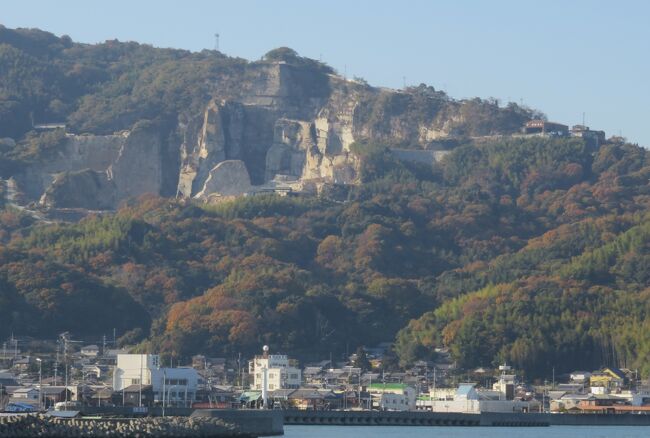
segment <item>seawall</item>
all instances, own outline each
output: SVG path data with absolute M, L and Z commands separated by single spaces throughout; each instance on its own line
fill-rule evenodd
M 283 411 L 285 425 L 318 425 L 403 426 L 465 426 L 538 427 L 542 426 L 559 425 L 586 426 L 650 426 L 650 415 L 626 414 L 559 414 L 537 413 L 493 413 L 485 412 L 480 414 L 460 413 L 446 413 L 418 411 L 406 411 L 402 412 L 388 411 L 311 411 L 289 410 Z
M 465 427 L 488 426 L 537 427 L 549 426 L 548 420 L 538 414 L 496 414 L 441 413 L 410 411 L 310 411 L 288 410 L 284 412 L 284 425 L 308 425 L 385 426 L 461 426 Z

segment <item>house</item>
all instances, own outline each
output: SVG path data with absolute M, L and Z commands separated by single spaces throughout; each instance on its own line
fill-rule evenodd
M 322 379 L 324 372 L 322 367 L 318 366 L 308 366 L 303 369 L 304 380 L 306 384 L 313 384 L 318 385 L 322 384 Z
M 106 365 L 82 365 L 82 373 L 88 377 L 93 376 L 98 379 L 102 378 L 104 376 L 108 373 L 109 369 Z
M 123 389 L 123 406 L 143 406 L 150 407 L 154 405 L 154 393 L 152 385 L 147 385 L 133 384 Z
M 613 390 L 620 389 L 626 382 L 626 376 L 619 368 L 607 367 L 599 371 L 593 373 L 590 377 L 589 381 L 592 388 L 600 387 L 610 391 Z
M 44 386 L 42 389 L 44 407 L 47 408 L 54 406 L 56 403 L 71 400 L 73 400 L 73 394 L 69 389 L 64 386 Z
M 90 358 L 96 358 L 99 354 L 100 348 L 96 345 L 88 345 L 81 348 L 80 353 L 82 356 Z
M 1 371 L 0 374 L 0 387 L 13 386 L 18 386 L 18 382 L 16 381 L 15 376 L 11 373 L 7 371 Z
M 21 357 L 14 360 L 13 364 L 13 368 L 19 371 L 23 372 L 28 370 L 31 362 L 32 362 L 30 356 L 24 356 L 26 357 Z
M 103 388 L 99 388 L 94 391 L 87 400 L 88 404 L 92 406 L 100 407 L 105 406 L 112 406 L 114 405 L 112 401 L 114 392 L 109 388 L 105 387 Z
M 586 401 L 595 400 L 594 395 L 590 394 L 565 394 L 559 398 L 550 400 L 549 407 L 551 412 L 575 412 L 580 411 L 578 407 L 580 403 Z
M 309 410 L 322 410 L 325 406 L 325 395 L 314 389 L 302 388 L 292 391 L 288 396 L 290 406 L 298 409 Z
M 38 400 L 39 396 L 39 392 L 38 388 L 34 387 L 20 387 L 9 394 L 14 398 L 19 399 L 34 400 Z
M 589 378 L 591 377 L 591 373 L 587 371 L 573 371 L 570 375 L 570 380 L 573 382 L 579 383 L 583 383 L 588 382 Z

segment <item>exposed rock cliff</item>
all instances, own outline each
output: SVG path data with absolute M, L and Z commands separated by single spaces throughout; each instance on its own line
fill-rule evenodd
M 437 140 L 460 136 L 486 135 L 514 131 L 521 122 L 522 114 L 514 116 L 494 103 L 479 100 L 455 101 L 429 87 L 420 87 L 402 91 L 374 88 L 364 83 L 343 79 L 314 61 L 293 56 L 288 59 L 269 59 L 242 67 L 237 76 L 224 74 L 214 83 L 200 112 L 180 111 L 173 122 L 139 122 L 130 130 L 112 135 L 70 135 L 53 159 L 32 163 L 15 176 L 21 190 L 31 200 L 40 200 L 44 207 L 114 208 L 122 201 L 145 193 L 208 200 L 218 197 L 271 189 L 317 191 L 325 185 L 337 184 L 350 185 L 358 182 L 360 160 L 350 150 L 350 144 L 360 140 L 372 140 L 411 150 L 428 150 Z M 434 163 L 441 154 L 398 152 L 401 158 Z
M 40 199 L 40 204 L 45 207 L 50 208 L 77 208 L 81 207 L 91 210 L 105 210 L 115 208 L 117 191 L 114 182 L 108 179 L 106 172 L 99 172 L 89 169 L 85 169 L 80 171 L 63 173 L 57 176 Z
M 29 167 L 20 175 L 21 189 L 31 198 L 39 197 L 41 206 L 60 208 L 84 208 L 94 210 L 115 209 L 120 201 L 146 193 L 161 194 L 163 178 L 162 165 L 163 152 L 158 127 L 141 123 L 130 132 L 108 136 L 71 136 L 67 138 L 64 146 L 54 159 L 48 162 L 39 162 Z
M 249 175 L 245 165 L 242 160 L 226 160 L 217 164 L 210 172 L 201 191 L 195 197 L 206 200 L 212 195 L 221 196 L 235 196 L 244 194 L 252 190 L 252 188 Z

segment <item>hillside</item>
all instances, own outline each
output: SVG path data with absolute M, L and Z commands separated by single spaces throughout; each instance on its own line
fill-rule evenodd
M 632 367 L 649 374 L 650 190 L 650 155 L 647 150 L 615 138 L 597 146 L 578 138 L 487 136 L 515 132 L 535 112 L 482 100 L 456 101 L 426 86 L 403 91 L 383 90 L 339 77 L 327 66 L 284 49 L 270 52 L 263 61 L 252 63 L 211 52 L 193 53 L 118 42 L 84 46 L 43 32 L 0 29 L 1 138 L 11 131 L 12 141 L 3 140 L 1 176 L 16 183 L 0 185 L 4 205 L 0 215 L 0 337 L 12 333 L 44 337 L 68 330 L 90 339 L 117 329 L 122 341 L 182 359 L 196 353 L 231 356 L 256 352 L 262 343 L 304 359 L 340 356 L 360 346 L 395 340 L 394 354 L 403 365 L 434 356 L 434 348 L 447 347 L 462 368 L 509 362 L 534 377 L 608 364 Z M 293 159 L 310 163 L 310 151 L 332 160 L 355 174 L 347 181 L 308 174 L 326 169 L 322 163 L 292 169 L 301 181 L 317 180 L 328 187 L 318 196 L 285 197 L 270 193 L 211 202 L 195 195 L 221 181 L 214 168 L 231 172 L 243 163 L 254 186 L 291 168 Z M 43 198 L 51 209 L 78 206 L 77 200 L 96 203 L 87 209 L 116 211 L 87 214 L 79 223 L 53 223 L 15 207 L 21 197 L 24 204 Z M 443 147 L 449 152 L 434 164 L 399 160 L 394 149 L 432 150 Z M 282 69 L 290 69 L 272 97 L 254 89 Z M 30 112 L 41 122 L 66 122 L 66 131 L 31 132 Z M 149 169 L 146 158 L 161 151 L 159 167 Z M 77 163 L 53 181 L 61 163 Z M 221 132 L 220 141 L 199 141 Z M 237 129 L 257 137 L 231 136 Z M 325 119 L 327 137 L 318 137 Z
M 342 77 L 325 64 L 302 57 L 288 47 L 272 50 L 259 61 L 251 62 L 206 50 L 199 53 L 114 41 L 93 45 L 82 44 L 38 30 L 0 28 L 0 140 L 0 177 L 13 180 L 25 204 L 35 203 L 44 211 L 69 208 L 108 210 L 117 208 L 123 200 L 146 193 L 206 200 L 279 188 L 315 194 L 333 184 L 357 184 L 360 159 L 350 150 L 351 144 L 370 140 L 409 149 L 439 149 L 466 137 L 513 133 L 536 113 L 513 103 L 501 108 L 496 101 L 477 100 L 457 101 L 425 85 L 404 90 L 382 89 Z

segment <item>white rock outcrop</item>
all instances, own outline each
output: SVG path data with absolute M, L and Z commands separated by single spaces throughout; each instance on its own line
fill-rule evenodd
M 202 189 L 194 198 L 206 200 L 210 197 L 219 196 L 236 196 L 244 194 L 251 191 L 252 187 L 249 174 L 243 161 L 239 160 L 226 160 L 219 163 L 211 169 Z

